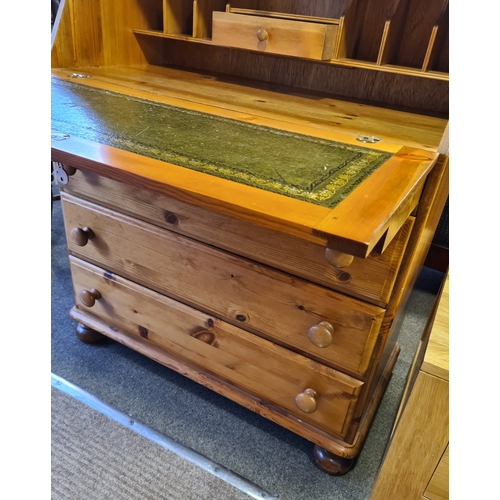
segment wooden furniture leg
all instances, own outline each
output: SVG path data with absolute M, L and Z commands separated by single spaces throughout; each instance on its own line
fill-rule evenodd
M 342 475 L 348 472 L 353 466 L 356 459 L 354 458 L 349 459 L 338 456 L 315 444 L 313 451 L 313 455 L 315 463 L 320 469 L 332 475 Z
M 86 326 L 79 322 L 76 329 L 76 335 L 79 340 L 85 343 L 90 344 L 94 344 L 102 341 L 106 337 L 98 332 Z

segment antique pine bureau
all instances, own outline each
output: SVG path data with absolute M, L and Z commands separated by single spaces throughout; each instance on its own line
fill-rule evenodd
M 55 24 L 52 49 L 52 160 L 61 195 L 75 300 L 70 316 L 77 322 L 77 336 L 86 343 L 108 336 L 312 441 L 317 465 L 333 475 L 347 472 L 357 458 L 399 351 L 397 339 L 406 300 L 427 252 L 448 195 L 447 116 L 447 1 L 299 1 L 135 0 L 90 2 L 67 0 L 62 3 Z

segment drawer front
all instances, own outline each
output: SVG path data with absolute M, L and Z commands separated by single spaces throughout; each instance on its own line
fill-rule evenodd
M 351 298 L 278 271 L 149 224 L 68 196 L 63 193 L 62 197 L 69 252 L 119 275 L 255 333 L 360 378 L 366 370 L 384 314 L 383 309 Z M 94 238 L 79 240 L 86 228 L 90 228 Z
M 87 172 L 78 170 L 62 190 L 85 199 L 90 200 L 129 215 L 270 266 L 382 307 L 388 303 L 413 224 L 413 218 L 408 219 L 383 254 L 371 256 L 366 259 L 355 259 L 348 267 L 340 269 L 334 267 L 327 262 L 325 256 L 325 242 L 311 236 L 310 242 L 245 222 L 180 201 Z
M 70 256 L 71 271 L 77 307 L 86 311 L 117 328 L 156 346 L 190 364 L 196 366 L 294 416 L 339 437 L 344 437 L 348 431 L 355 405 L 361 391 L 363 383 L 222 321 L 83 261 Z M 92 291 L 99 291 L 99 298 L 85 307 L 80 300 L 80 293 Z
M 338 29 L 338 25 L 323 24 L 312 22 L 297 21 L 250 15 L 245 15 L 222 12 L 213 12 L 213 21 L 212 40 L 213 44 L 250 50 L 318 60 L 328 60 L 332 59 Z

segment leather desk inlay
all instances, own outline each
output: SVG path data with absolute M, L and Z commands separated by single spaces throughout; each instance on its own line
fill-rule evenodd
M 333 208 L 367 177 L 392 156 L 388 153 L 293 133 L 221 117 L 89 87 L 84 85 L 52 79 L 52 130 L 87 139 L 202 172 L 326 207 Z

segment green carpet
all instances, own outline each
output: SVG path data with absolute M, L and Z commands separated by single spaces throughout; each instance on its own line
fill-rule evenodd
M 391 154 L 362 147 L 316 138 L 185 109 L 90 87 L 85 85 L 52 78 L 52 131 L 72 135 L 177 165 L 329 208 L 334 207 L 375 170 L 390 158 Z

